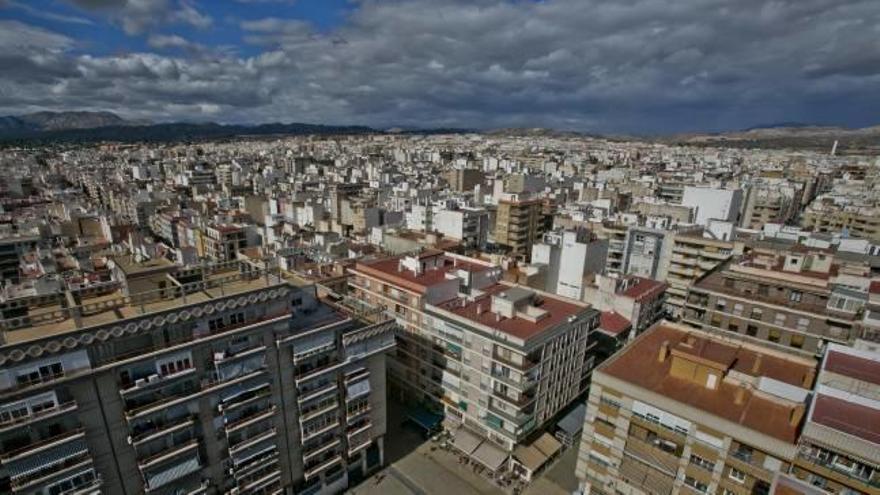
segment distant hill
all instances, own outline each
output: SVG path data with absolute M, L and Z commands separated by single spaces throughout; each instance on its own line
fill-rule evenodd
M 26 135 L 43 132 L 76 129 L 87 129 L 110 126 L 118 126 L 137 125 L 141 123 L 128 121 L 110 112 L 92 112 L 86 111 L 64 112 L 54 112 L 44 111 L 14 116 L 0 116 L 0 137 Z
M 838 153 L 863 153 L 876 154 L 880 153 L 880 126 L 853 129 L 840 127 L 798 124 L 788 124 L 757 127 L 739 131 L 707 134 L 693 133 L 660 137 L 655 140 L 672 144 L 729 147 L 779 149 L 785 148 L 798 149 L 807 149 L 819 151 L 830 151 L 835 141 L 838 141 Z

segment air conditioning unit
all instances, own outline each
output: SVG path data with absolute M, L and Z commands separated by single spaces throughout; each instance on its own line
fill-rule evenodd
M 158 381 L 160 378 L 161 377 L 157 374 L 153 374 L 148 377 L 148 381 L 151 383 Z
M 135 386 L 142 386 L 147 383 L 147 379 L 143 378 L 142 378 L 135 380 Z

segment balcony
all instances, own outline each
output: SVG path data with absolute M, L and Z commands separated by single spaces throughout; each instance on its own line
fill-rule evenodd
M 364 405 L 353 408 L 348 408 L 346 412 L 347 424 L 352 422 L 364 414 L 371 412 L 371 407 L 369 403 L 365 403 Z
M 520 355 L 515 355 L 520 360 L 514 360 L 513 355 L 508 356 L 506 357 L 501 355 L 496 349 L 492 355 L 493 358 L 503 364 L 519 371 L 524 374 L 538 365 L 539 358 L 535 359 Z
M 335 381 L 330 381 L 309 387 L 298 387 L 299 393 L 298 402 L 301 404 L 308 401 L 330 392 L 336 391 L 338 387 L 338 383 Z
M 853 481 L 875 489 L 880 488 L 880 474 L 875 470 L 871 470 L 869 476 L 863 476 L 856 473 L 853 469 L 842 466 L 833 462 L 829 459 L 824 459 L 818 456 L 810 454 L 806 452 L 800 452 L 799 457 L 815 465 L 820 467 L 821 470 L 828 471 L 831 476 L 825 476 L 833 479 L 833 475 L 842 476 Z M 870 491 L 869 487 L 866 491 Z
M 196 472 L 201 469 L 201 463 L 197 454 L 180 462 L 169 466 L 159 471 L 145 475 L 145 484 L 144 488 L 145 492 L 150 492 L 162 487 Z
M 61 404 L 58 404 L 54 407 L 20 417 L 12 418 L 0 424 L 0 433 L 4 433 L 22 426 L 68 413 L 71 413 L 77 410 L 77 403 L 72 400 Z
M 221 403 L 217 406 L 219 413 L 228 412 L 240 407 L 250 404 L 257 400 L 271 396 L 270 384 L 265 382 L 244 390 L 236 394 L 221 399 Z
M 87 467 L 92 464 L 84 437 L 80 437 L 71 442 L 61 444 L 41 451 L 39 456 L 32 456 L 18 457 L 17 460 L 4 461 L 3 465 L 9 474 L 12 491 L 23 491 L 57 477 L 62 474 Z
M 84 439 L 86 433 L 81 429 L 75 429 L 75 430 L 31 443 L 26 446 L 6 452 L 0 453 L 0 459 L 4 464 L 10 462 L 16 461 L 60 446 L 66 443 Z
M 91 468 L 92 464 L 92 460 L 88 456 L 88 452 L 77 456 L 73 456 L 50 465 L 45 463 L 34 470 L 26 471 L 21 471 L 16 468 L 10 469 L 10 485 L 13 493 L 19 492 L 34 493 L 33 488 L 64 475 L 70 474 L 85 468 Z
M 673 476 L 676 474 L 680 459 L 679 457 L 652 444 L 632 436 L 627 438 L 624 450 L 628 454 L 657 469 L 664 471 Z
M 294 371 L 295 382 L 298 386 L 303 383 L 318 377 L 326 373 L 333 371 L 343 365 L 344 363 L 337 359 L 331 359 L 328 357 L 322 357 L 313 364 L 309 365 L 299 365 Z
M 304 477 L 307 481 L 324 471 L 342 462 L 342 456 L 335 452 L 333 455 L 329 456 L 323 460 L 310 464 L 312 465 L 307 464 L 304 474 Z
M 242 358 L 258 354 L 266 350 L 266 346 L 260 345 L 259 346 L 247 347 L 235 347 L 227 349 L 222 352 L 214 353 L 213 360 L 215 365 L 223 364 L 229 362 Z
M 245 493 L 253 491 L 256 492 L 263 490 L 274 483 L 280 482 L 280 471 L 276 469 L 266 475 L 256 480 L 243 485 L 239 490 L 233 493 Z
M 344 382 L 348 383 L 360 380 L 369 376 L 369 370 L 364 367 L 362 367 L 355 370 L 348 372 L 344 375 Z
M 229 448 L 230 454 L 234 454 L 248 448 L 275 437 L 277 432 L 276 428 L 273 426 L 251 438 L 248 438 L 235 443 L 230 443 Z
M 226 424 L 224 428 L 227 435 L 242 428 L 270 418 L 275 415 L 277 408 L 275 405 L 271 405 L 267 408 L 255 408 L 254 410 L 244 414 L 237 419 Z
M 175 421 L 152 423 L 150 428 L 141 430 L 137 435 L 129 437 L 129 443 L 136 447 L 147 442 L 160 438 L 166 435 L 181 431 L 191 427 L 195 424 L 196 415 L 191 415 Z
M 504 401 L 518 408 L 523 408 L 535 400 L 537 396 L 533 393 L 519 393 L 519 396 L 515 398 L 507 395 L 507 394 L 496 389 L 492 389 L 492 395 L 493 397 Z
M 148 391 L 162 385 L 166 385 L 178 379 L 194 375 L 196 371 L 194 367 L 189 368 L 165 375 L 153 374 L 148 377 L 138 379 L 132 384 L 124 388 L 120 389 L 120 395 L 124 397 L 130 396 L 140 392 Z
M 347 453 L 349 457 L 351 457 L 370 445 L 372 443 L 372 439 L 368 437 L 368 438 L 359 442 L 353 443 L 350 440 L 348 451 Z
M 341 444 L 341 440 L 335 436 L 329 436 L 330 442 L 322 444 L 319 443 L 316 448 L 310 449 L 303 449 L 303 461 L 306 462 L 311 459 L 320 454 L 326 452 L 331 449 Z
M 309 410 L 303 409 L 299 419 L 300 423 L 306 422 L 321 415 L 334 410 L 339 407 L 339 402 L 334 399 L 327 403 L 316 407 Z
M 757 460 L 754 454 L 747 452 L 732 450 L 729 454 L 727 463 L 732 466 L 755 477 L 765 481 L 772 481 L 774 474 L 772 471 L 766 469 L 761 465 L 757 464 Z
M 322 434 L 332 430 L 340 426 L 340 422 L 338 418 L 333 421 L 327 423 L 314 429 L 308 431 L 301 427 L 301 442 L 305 443 L 310 440 L 317 437 Z
M 368 431 L 372 426 L 372 421 L 368 418 L 364 418 L 364 419 L 348 427 L 346 433 L 347 437 L 349 440 L 356 435 Z
M 198 448 L 198 439 L 191 439 L 181 444 L 175 445 L 156 454 L 147 457 L 138 461 L 138 464 L 142 471 L 148 469 L 184 453 L 192 451 Z

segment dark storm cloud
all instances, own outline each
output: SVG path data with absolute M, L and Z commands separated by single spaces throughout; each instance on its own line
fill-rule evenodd
M 44 94 L 42 106 L 56 108 L 104 108 L 132 116 L 159 119 L 208 118 L 227 121 L 299 121 L 428 126 L 547 126 L 578 129 L 648 132 L 745 127 L 758 123 L 795 120 L 864 124 L 877 116 L 880 90 L 880 5 L 874 0 L 833 1 L 825 0 L 625 0 L 621 1 L 551 0 L 545 2 L 437 0 L 363 1 L 336 30 L 320 31 L 302 20 L 270 18 L 240 22 L 243 39 L 260 53 L 248 59 L 193 43 L 183 34 L 150 34 L 148 44 L 158 52 L 99 57 L 75 54 L 71 39 L 19 23 L 0 42 L 7 45 L 19 37 L 35 41 L 11 46 L 19 62 L 0 75 L 0 105 L 9 112 L 33 108 Z M 208 27 L 212 20 L 189 1 L 77 0 L 78 5 L 106 15 L 130 32 L 143 32 L 158 26 L 189 25 Z

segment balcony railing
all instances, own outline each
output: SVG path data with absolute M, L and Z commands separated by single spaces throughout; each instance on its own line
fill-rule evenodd
M 38 441 L 17 449 L 8 452 L 0 453 L 0 459 L 4 462 L 12 461 L 36 454 L 51 448 L 80 438 L 84 438 L 85 434 L 83 429 L 79 428 L 74 430 L 55 436 Z
M 0 432 L 4 432 L 31 423 L 63 414 L 72 412 L 77 409 L 77 403 L 72 400 L 64 403 L 58 404 L 54 407 L 29 414 L 27 416 L 12 418 L 0 424 Z
M 165 422 L 154 424 L 152 428 L 146 430 L 140 431 L 137 435 L 130 437 L 130 443 L 135 446 L 187 428 L 194 426 L 197 415 L 189 415 L 178 420 L 165 423 Z
M 197 371 L 193 366 L 176 372 L 164 375 L 154 374 L 147 378 L 142 378 L 137 380 L 132 384 L 120 389 L 120 394 L 124 397 L 139 392 L 148 390 L 160 385 L 165 385 L 172 382 L 177 379 L 193 375 Z
M 223 427 L 227 434 L 238 430 L 242 428 L 258 422 L 272 417 L 275 413 L 277 409 L 276 405 L 271 405 L 267 408 L 263 409 L 259 409 L 250 414 L 247 414 L 234 421 L 228 423 Z
M 194 438 L 181 444 L 175 445 L 165 450 L 147 457 L 138 461 L 139 467 L 143 470 L 147 469 L 160 463 L 176 456 L 190 451 L 198 447 L 198 440 Z
M 312 478 L 316 475 L 325 470 L 333 466 L 342 461 L 342 458 L 338 453 L 326 459 L 314 464 L 310 467 L 308 467 L 308 464 L 304 473 L 304 477 L 307 481 Z
M 814 464 L 821 466 L 838 474 L 858 482 L 874 487 L 880 487 L 880 475 L 877 470 L 871 470 L 871 476 L 867 477 L 859 475 L 850 470 L 836 464 L 828 459 L 824 459 L 801 451 L 800 457 Z
M 229 452 L 232 454 L 240 451 L 248 447 L 252 446 L 269 439 L 275 436 L 277 432 L 276 427 L 273 426 L 253 437 L 245 439 L 239 442 L 229 445 Z

